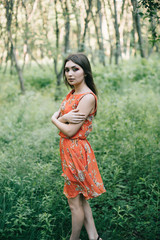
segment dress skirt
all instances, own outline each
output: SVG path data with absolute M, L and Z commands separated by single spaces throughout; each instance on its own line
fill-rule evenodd
M 67 198 L 74 198 L 81 193 L 87 200 L 98 196 L 105 192 L 106 192 L 103 183 L 97 164 L 94 153 L 87 139 L 69 139 L 61 137 L 60 142 L 60 152 L 62 168 L 63 173 L 62 175 L 65 179 L 64 189 L 64 193 Z

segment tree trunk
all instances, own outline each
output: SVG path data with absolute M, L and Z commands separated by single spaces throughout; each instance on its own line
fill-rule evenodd
M 77 47 L 78 51 L 80 51 L 80 47 L 81 47 L 80 43 L 81 37 L 81 22 L 79 16 L 80 12 L 78 8 L 78 12 L 77 9 L 76 5 L 77 1 L 72 0 L 71 2 L 73 10 L 75 17 L 77 28 L 76 35 L 77 33 Z
M 63 71 L 63 65 L 62 65 L 60 70 L 58 70 L 58 63 L 59 47 L 59 28 L 58 17 L 57 4 L 57 0 L 54 0 L 55 4 L 55 26 L 56 26 L 55 30 L 56 38 L 56 49 L 55 54 L 53 58 L 54 69 L 56 76 L 56 85 L 55 100 L 58 100 L 60 95 L 61 95 L 60 93 L 60 89 L 61 79 Z
M 113 40 L 112 42 L 113 37 L 110 32 L 109 22 L 106 11 L 105 0 L 101 0 L 103 1 L 104 11 L 104 13 L 107 25 L 108 34 L 110 47 L 110 52 L 109 63 L 111 64 L 112 63 L 113 49 L 113 43 L 112 45 Z M 110 11 L 113 11 L 111 9 L 110 7 Z M 111 13 L 112 15 L 112 12 Z
M 125 43 L 125 58 L 128 59 L 130 58 L 131 50 L 131 38 L 132 30 L 133 22 L 131 17 L 133 17 L 129 14 L 131 13 L 129 4 L 127 4 L 126 12 L 125 27 L 125 31 L 123 35 L 124 35 Z
M 8 30 L 8 34 L 12 47 L 12 51 L 13 57 L 15 64 L 16 69 L 19 79 L 21 91 L 23 94 L 25 91 L 24 84 L 24 80 L 23 76 L 22 71 L 18 63 L 17 56 L 16 57 L 16 52 L 15 48 L 13 44 L 11 32 L 9 31 Z
M 125 29 L 128 23 L 127 18 L 127 14 L 129 3 L 124 0 L 123 0 L 120 16 L 120 21 L 119 28 L 120 40 L 121 52 L 122 60 L 124 56 L 125 58 L 125 49 L 126 51 L 125 44 L 125 35 L 129 33 L 124 34 Z
M 133 45 L 132 52 L 133 56 L 136 56 L 137 54 L 136 42 L 135 35 L 136 34 L 135 30 L 136 28 L 135 24 L 134 15 L 132 11 L 132 16 L 133 22 L 132 20 L 133 24 L 133 28 L 131 32 L 133 37 Z
M 90 49 L 91 59 L 90 59 L 92 64 L 95 65 L 95 56 L 92 48 L 91 41 L 91 32 L 89 28 L 88 29 L 88 45 Z
M 61 0 L 61 5 L 63 10 L 63 14 L 65 23 L 65 29 L 64 44 L 64 53 L 67 53 L 69 49 L 70 35 L 70 15 L 69 11 L 68 4 L 67 0 L 64 1 L 64 5 L 63 7 L 63 3 Z
M 124 13 L 124 9 L 126 0 L 123 0 L 122 6 L 122 10 L 120 15 L 120 19 L 122 19 Z
M 155 16 L 150 16 L 150 25 L 151 23 L 150 28 L 152 35 L 152 40 L 151 41 L 152 45 L 150 50 L 149 51 L 148 56 L 150 56 L 153 50 L 154 46 L 156 47 L 156 51 L 159 52 L 157 51 L 158 47 L 158 46 L 156 42 L 157 33 L 156 32 L 156 23 L 154 17 Z
M 84 30 L 81 43 L 80 51 L 82 51 L 82 53 L 85 49 L 85 38 L 88 26 L 89 21 L 89 17 L 92 7 L 92 0 L 88 0 L 88 9 L 87 7 L 86 12 L 85 25 Z
M 55 26 L 56 28 L 55 27 L 56 41 L 56 51 L 58 51 L 59 47 L 59 28 L 58 19 L 57 4 L 57 0 L 53 1 L 55 2 L 55 9 L 54 7 L 55 11 Z
M 100 36 L 98 35 L 100 35 L 99 31 L 99 27 L 96 22 L 95 15 L 94 17 L 93 12 L 91 12 L 92 18 L 94 23 L 96 35 L 97 42 L 99 49 L 99 59 L 100 63 L 102 63 L 105 67 L 104 52 L 102 42 L 100 40 Z M 102 56 L 103 53 L 103 58 Z
M 120 51 L 120 38 L 119 29 L 117 15 L 117 9 L 116 0 L 113 0 L 114 4 L 114 14 L 115 22 L 114 26 L 115 28 L 116 42 L 116 46 L 115 57 L 115 62 L 117 65 L 119 61 Z
M 99 0 L 97 0 L 97 9 L 99 16 L 99 31 L 100 29 L 99 36 L 100 40 L 99 42 L 100 46 L 99 44 L 100 56 L 100 61 L 103 65 L 104 67 L 105 65 L 105 57 L 104 48 L 103 39 L 102 24 L 102 15 L 101 10 L 102 6 L 101 5 L 101 1 Z
M 24 0 L 22 3 L 22 5 L 25 10 L 25 29 L 24 34 L 25 40 L 24 38 L 24 43 L 26 47 L 26 52 L 24 52 L 24 60 L 22 69 L 24 69 L 25 63 L 26 58 L 27 54 L 30 55 L 32 60 L 35 61 L 38 66 L 45 71 L 45 68 L 40 64 L 36 58 L 37 57 L 34 57 L 29 45 L 28 42 L 29 36 L 28 38 L 29 28 L 29 18 L 31 21 L 31 17 L 29 15 L 28 17 L 27 10 Z M 36 0 L 33 7 L 32 13 L 31 13 L 33 17 L 33 12 L 35 11 L 35 7 L 37 2 L 37 0 Z
M 133 14 L 136 27 L 136 28 L 138 35 L 138 40 L 139 44 L 140 52 L 142 58 L 145 58 L 145 54 L 143 48 L 143 42 L 141 30 L 140 19 L 138 7 L 138 3 L 137 0 L 131 0 L 133 7 Z
M 14 5 L 14 1 L 12 0 L 11 1 L 7 0 L 5 2 L 5 3 L 6 17 L 7 22 L 6 23 L 6 27 L 8 35 L 8 42 L 7 46 L 8 52 L 7 56 L 8 56 L 7 62 L 10 57 L 11 61 L 14 60 L 15 64 L 15 66 L 19 79 L 21 92 L 23 93 L 25 92 L 24 85 L 24 81 L 22 71 L 18 63 L 17 57 L 16 55 L 16 51 L 13 43 L 11 29 L 13 10 Z M 9 47 L 10 44 L 10 49 Z
M 126 47 L 126 59 L 129 59 L 130 55 L 130 36 L 127 32 L 127 36 Z

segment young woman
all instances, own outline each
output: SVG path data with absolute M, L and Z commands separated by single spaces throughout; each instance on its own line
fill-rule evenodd
M 69 240 L 78 240 L 80 235 L 81 229 L 84 224 L 90 240 L 102 240 L 98 235 L 94 222 L 91 209 L 87 200 L 98 196 L 106 191 L 103 184 L 98 168 L 94 153 L 89 143 L 86 138 L 92 130 L 92 120 L 97 110 L 97 96 L 96 98 L 97 91 L 93 80 L 91 68 L 88 58 L 82 53 L 69 55 L 64 62 L 64 75 L 65 83 L 70 86 L 72 90 L 63 101 L 59 110 L 53 114 L 51 119 L 53 124 L 60 130 L 60 152 L 63 174 L 61 175 L 65 178 L 64 193 L 68 199 L 68 201 L 72 215 L 72 232 Z

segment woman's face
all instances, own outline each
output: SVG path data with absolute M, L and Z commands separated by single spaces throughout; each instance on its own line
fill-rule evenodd
M 69 84 L 73 86 L 78 85 L 82 83 L 84 83 L 85 79 L 84 78 L 84 72 L 82 68 L 77 64 L 70 60 L 66 62 L 65 69 L 65 76 Z

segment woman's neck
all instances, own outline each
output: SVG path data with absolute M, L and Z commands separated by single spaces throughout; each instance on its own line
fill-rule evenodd
M 89 91 L 91 91 L 86 84 L 85 84 L 78 86 L 74 86 L 74 91 L 75 89 L 74 93 L 77 94 L 83 93 Z

